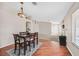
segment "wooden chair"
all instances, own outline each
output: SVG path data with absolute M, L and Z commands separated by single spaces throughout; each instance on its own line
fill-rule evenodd
M 27 53 L 25 53 L 27 49 L 27 46 L 29 46 L 29 51 L 31 51 L 31 46 L 30 35 L 26 35 L 28 34 L 25 32 L 21 32 L 19 33 L 23 38 L 24 36 L 24 55 Z
M 36 33 L 31 33 L 29 34 L 30 38 L 30 40 L 31 42 L 29 43 L 33 44 L 33 48 L 35 48 L 35 41 L 38 46 L 38 32 L 34 32 Z
M 33 33 L 34 38 L 33 36 L 34 39 L 35 40 L 33 40 L 35 45 L 35 42 L 38 46 L 38 32 L 37 32 Z
M 20 35 L 29 35 L 31 33 L 27 32 L 19 32 Z
M 35 39 L 38 46 L 38 32 L 35 32 Z
M 36 41 L 38 45 L 38 33 L 37 32 L 33 33 L 28 33 L 27 35 L 27 32 L 20 32 L 20 35 L 25 37 L 24 40 L 25 40 L 24 43 L 24 55 L 27 53 L 25 53 L 27 49 L 27 46 L 29 46 L 29 51 L 31 51 L 31 44 L 33 44 L 33 48 L 35 48 L 35 41 Z
M 20 35 L 27 35 L 27 33 L 25 32 L 19 32 Z
M 27 36 L 28 36 L 28 39 L 26 38 L 27 41 L 30 41 L 30 45 L 29 45 L 30 47 L 31 43 L 33 43 L 33 47 L 35 47 L 35 33 L 30 33 L 24 32 L 20 32 L 20 35 Z M 30 48 L 30 50 L 31 50 L 31 49 Z
M 35 48 L 35 33 L 30 33 L 29 36 L 30 34 L 30 39 L 32 45 L 33 43 L 33 48 Z
M 20 50 L 22 46 L 24 43 L 24 42 L 25 41 L 21 40 L 22 39 L 20 38 L 25 39 L 17 34 L 13 34 L 14 39 L 15 43 L 15 46 L 14 53 L 16 53 L 17 48 L 19 48 L 19 54 L 17 55 L 20 55 Z M 20 47 L 18 47 L 18 46 L 19 46 Z

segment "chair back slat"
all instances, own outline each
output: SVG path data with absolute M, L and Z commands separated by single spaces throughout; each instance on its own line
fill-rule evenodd
M 19 35 L 17 34 L 13 34 L 14 40 L 18 40 L 19 39 Z
M 25 32 L 19 32 L 20 35 L 27 35 L 27 33 Z

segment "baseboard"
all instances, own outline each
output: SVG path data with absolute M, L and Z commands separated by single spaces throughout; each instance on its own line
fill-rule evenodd
M 67 48 L 71 54 L 73 56 L 74 56 L 69 47 L 67 45 Z
M 13 44 L 14 43 L 9 43 L 11 44 L 5 44 L 7 45 L 0 46 L 0 48 L 3 48 Z

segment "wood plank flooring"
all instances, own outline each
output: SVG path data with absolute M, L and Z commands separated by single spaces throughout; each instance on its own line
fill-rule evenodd
M 33 55 L 34 56 L 71 56 L 70 52 L 68 50 L 65 46 L 60 46 L 58 42 L 52 41 L 44 41 L 42 45 Z
M 71 56 L 71 55 L 67 48 L 63 46 L 60 46 L 58 42 L 46 40 L 47 41 L 43 41 L 42 44 L 38 50 L 32 55 L 34 56 Z M 0 56 L 9 56 L 7 52 L 6 51 L 12 48 L 14 48 L 14 45 L 11 45 L 0 49 Z

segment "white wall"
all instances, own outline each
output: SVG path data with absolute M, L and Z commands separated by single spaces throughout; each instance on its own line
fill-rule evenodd
M 38 22 L 39 26 L 39 39 L 50 39 L 51 35 L 51 23 L 49 22 Z
M 72 42 L 72 15 L 78 8 L 79 10 L 79 3 L 77 2 L 78 3 L 74 3 L 73 6 L 72 6 L 67 14 L 64 19 L 64 22 L 66 30 L 67 42 L 67 46 L 70 51 L 72 54 L 72 55 L 79 56 L 79 52 L 78 54 L 79 48 L 76 47 Z
M 14 9 L 14 10 L 10 7 L 8 7 L 10 6 L 5 3 L 0 3 L 0 9 L 1 7 L 0 12 L 0 48 L 8 45 L 13 44 L 14 40 L 13 37 L 13 33 L 17 33 L 23 31 L 25 31 L 26 27 L 25 29 L 25 23 L 24 19 L 21 18 L 17 16 L 17 13 L 12 12 L 17 9 Z
M 32 32 L 39 32 L 39 25 L 38 21 L 32 20 Z
M 45 34 L 50 35 L 51 33 L 51 23 L 49 22 L 39 22 L 39 33 L 41 34 Z

